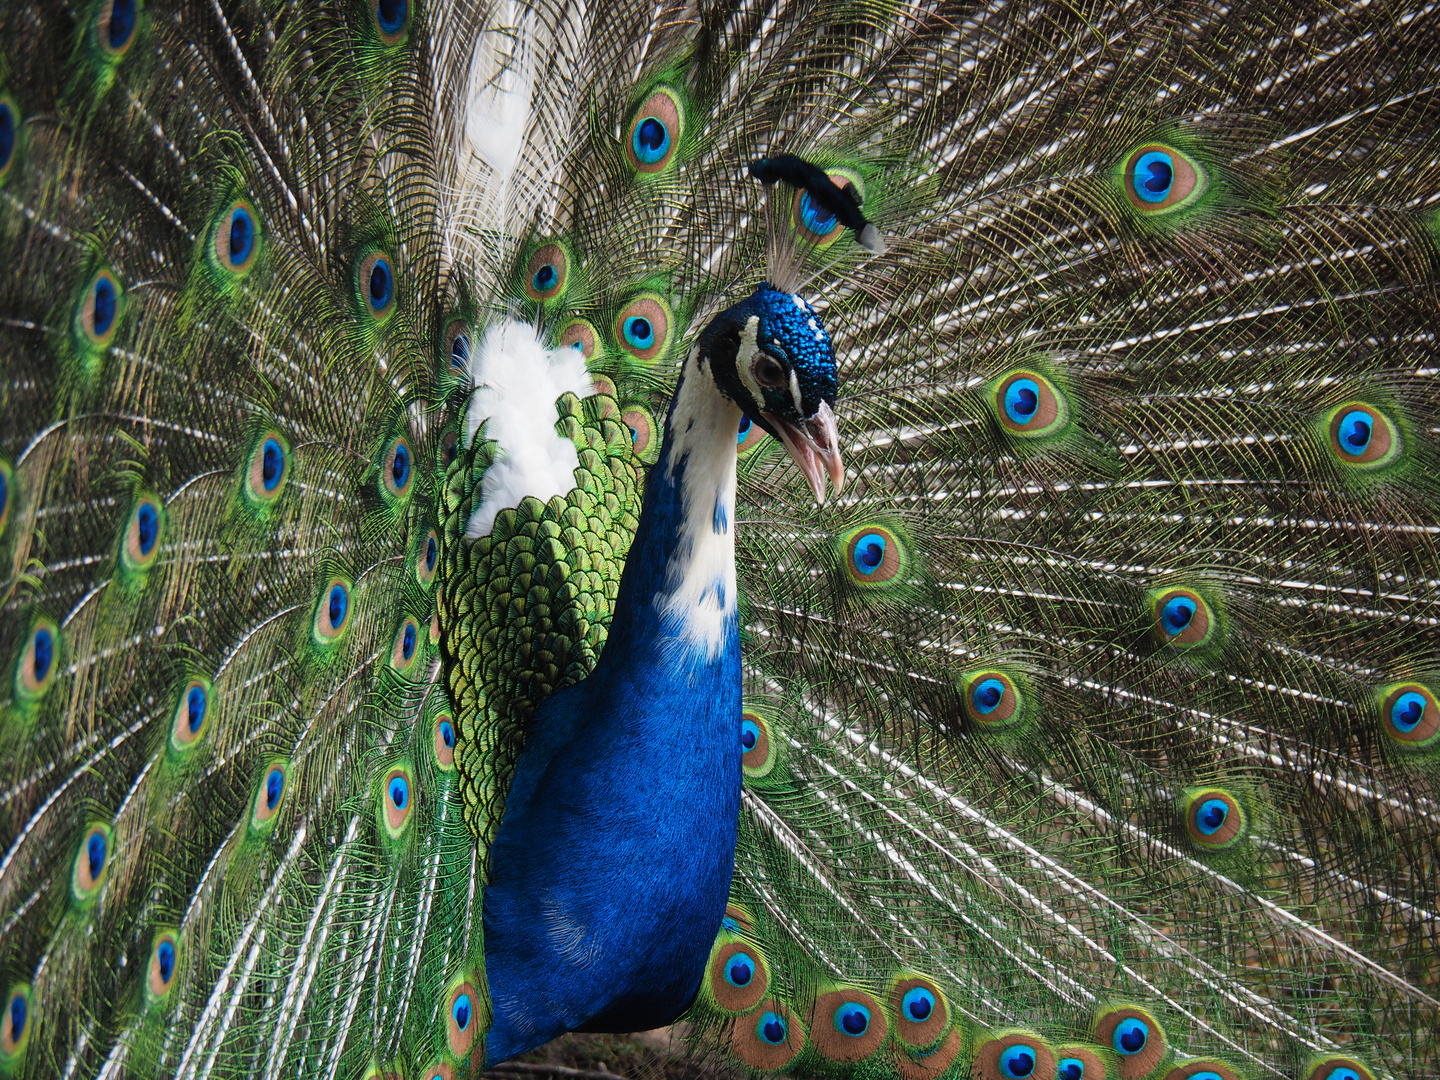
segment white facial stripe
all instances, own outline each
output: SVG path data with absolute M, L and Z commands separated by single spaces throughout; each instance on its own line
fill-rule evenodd
M 741 339 L 736 362 L 737 371 L 743 384 L 750 393 L 757 406 L 763 407 L 765 403 L 764 393 L 755 378 L 752 370 L 755 357 L 759 351 L 758 342 L 759 317 L 752 314 L 747 320 Z
M 795 409 L 798 416 L 804 417 L 803 400 L 796 371 L 792 368 L 790 375 L 790 390 Z
M 660 614 L 678 624 L 680 642 L 712 658 L 724 648 L 737 607 L 733 522 L 736 485 L 736 431 L 741 411 L 719 392 L 710 376 L 698 368 L 698 350 L 692 350 L 687 362 L 668 437 L 667 451 L 672 472 L 680 460 L 686 459 L 681 491 L 682 511 L 675 551 L 668 566 L 666 591 L 654 598 Z M 746 330 L 753 344 L 757 320 Z M 717 520 L 724 520 L 725 528 L 717 530 Z

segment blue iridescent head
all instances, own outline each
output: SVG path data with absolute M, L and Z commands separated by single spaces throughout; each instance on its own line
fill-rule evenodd
M 749 298 L 717 315 L 701 334 L 699 344 L 701 365 L 709 364 L 717 386 L 749 419 L 780 440 L 805 473 L 818 501 L 824 502 L 826 473 L 838 494 L 843 485 L 844 471 L 838 445 L 838 433 L 832 408 L 837 396 L 837 367 L 830 339 L 812 306 L 802 297 L 762 283 Z

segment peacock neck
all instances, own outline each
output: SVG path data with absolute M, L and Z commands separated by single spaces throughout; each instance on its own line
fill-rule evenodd
M 629 552 L 604 652 L 589 677 L 546 698 L 533 718 L 494 843 L 484 898 L 485 968 L 494 1011 L 485 1054 L 491 1065 L 571 1030 L 636 1031 L 671 1024 L 694 999 L 728 898 L 737 840 L 741 781 L 741 678 L 733 542 L 738 409 L 717 392 L 701 358 L 691 354 L 669 411 L 661 456 L 650 472 L 641 518 Z
M 667 416 L 661 455 L 649 475 L 641 520 L 624 569 L 606 655 L 651 645 L 685 664 L 716 662 L 730 649 L 738 646 L 736 576 L 734 557 L 734 513 L 739 409 L 717 390 L 697 347 L 689 356 Z

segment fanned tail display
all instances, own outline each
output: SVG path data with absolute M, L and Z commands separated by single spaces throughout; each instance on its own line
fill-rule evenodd
M 470 1076 L 570 1030 L 626 1031 L 686 1020 L 691 1049 L 739 1071 L 885 1080 L 1403 1080 L 1440 1072 L 1440 10 L 1419 2 L 1022 1 L 1015 3 L 598 4 L 390 0 L 0 0 L 0 663 L 0 1076 Z

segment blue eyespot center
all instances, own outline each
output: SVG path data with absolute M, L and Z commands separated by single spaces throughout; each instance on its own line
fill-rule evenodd
M 916 987 L 909 990 L 902 999 L 902 1012 L 906 1018 L 914 1022 L 920 1022 L 926 1020 L 933 1012 L 935 1005 L 935 997 L 930 991 L 922 987 Z
M 388 262 L 381 258 L 376 260 L 371 270 L 369 281 L 370 303 L 375 312 L 382 312 L 390 305 L 393 292 L 393 276 Z
M 255 232 L 253 222 L 248 212 L 244 208 L 238 207 L 232 211 L 228 240 L 230 261 L 238 266 L 244 264 L 249 257 L 254 245 Z
M 174 969 L 176 953 L 174 944 L 168 940 L 164 940 L 158 946 L 156 956 L 161 982 L 166 984 L 170 982 Z
M 771 1045 L 777 1045 L 785 1041 L 787 1034 L 787 1027 L 783 1018 L 773 1011 L 767 1011 L 761 1017 L 756 1029 L 758 1035 L 761 1040 Z
M 649 319 L 639 316 L 631 316 L 625 320 L 623 328 L 627 342 L 633 347 L 640 350 L 650 349 L 655 343 L 653 326 Z
M 328 614 L 330 623 L 333 628 L 338 629 L 343 623 L 346 617 L 348 608 L 348 596 L 343 586 L 337 583 L 331 589 L 328 601 Z
M 376 8 L 377 21 L 383 33 L 387 35 L 397 34 L 404 26 L 408 5 L 408 0 L 378 0 Z
M 452 1005 L 452 1017 L 457 1027 L 462 1031 L 466 1029 L 471 1019 L 472 1005 L 469 994 L 461 992 L 455 999 Z
M 1219 1074 L 1213 1071 L 1206 1070 L 1190 1074 L 1187 1080 L 1224 1080 Z
M 1003 700 L 1006 688 L 1001 680 L 993 678 L 987 678 L 977 684 L 972 693 L 972 701 L 975 709 L 983 715 L 988 714 L 995 710 Z
M 543 293 L 553 288 L 558 283 L 558 273 L 556 268 L 553 264 L 547 263 L 539 267 L 532 276 L 532 285 L 535 291 Z
M 412 623 L 407 623 L 404 628 L 402 636 L 402 657 L 408 661 L 413 657 L 415 651 L 417 639 L 416 626 Z
M 35 631 L 33 638 L 33 649 L 32 670 L 34 679 L 37 683 L 42 682 L 50 672 L 54 657 L 54 638 L 48 629 L 41 627 Z
M 1426 706 L 1426 701 L 1423 695 L 1413 692 L 1405 692 L 1395 701 L 1391 709 L 1391 720 L 1395 728 L 1407 734 L 1415 729 L 1422 720 Z
M 24 997 L 18 994 L 11 999 L 9 1010 L 9 1014 L 11 1026 L 11 1041 L 18 1043 L 24 1032 L 28 1018 L 28 1007 Z
M 434 535 L 427 538 L 425 557 L 425 563 L 427 571 L 433 571 L 438 557 L 438 546 Z
M 441 721 L 440 728 L 441 740 L 447 748 L 453 748 L 456 740 L 455 733 L 453 726 L 450 721 Z
M 137 512 L 137 537 L 139 550 L 142 555 L 149 555 L 155 545 L 158 534 L 159 521 L 157 512 L 154 506 L 149 503 L 142 503 Z
M 128 42 L 134 30 L 136 21 L 136 10 L 134 0 L 113 0 L 108 27 L 108 44 L 112 50 L 122 49 Z
M 741 987 L 748 986 L 753 978 L 755 967 L 755 962 L 751 956 L 742 952 L 737 952 L 730 957 L 725 966 L 724 973 L 726 981 L 732 986 Z
M 388 789 L 390 800 L 397 809 L 404 810 L 409 800 L 409 785 L 404 777 L 396 776 L 391 779 Z
M 883 561 L 887 545 L 886 537 L 879 533 L 868 533 L 861 537 L 854 546 L 852 561 L 857 571 L 866 576 L 873 574 Z
M 1148 1039 L 1148 1025 L 1133 1016 L 1122 1021 L 1116 1026 L 1112 1041 L 1115 1051 L 1127 1056 L 1135 1054 L 1144 1048 Z
M 999 1065 L 1001 1074 L 1009 1080 L 1024 1080 L 1034 1072 L 1036 1061 L 1036 1053 L 1033 1047 L 1023 1044 L 1017 1044 L 1007 1048 L 1000 1054 Z
M 456 335 L 451 345 L 450 356 L 452 366 L 462 370 L 466 368 L 470 353 L 471 343 L 468 334 L 461 333 Z
M 117 309 L 117 299 L 115 285 L 108 277 L 102 276 L 96 280 L 93 290 L 93 329 L 97 336 L 104 336 L 112 327 Z
M 104 868 L 107 851 L 107 843 L 104 835 L 99 832 L 94 832 L 89 836 L 86 846 L 87 869 L 92 882 L 98 879 Z
M 1084 1062 L 1076 1058 L 1064 1058 L 1057 1064 L 1057 1080 L 1082 1080 L 1084 1073 Z
M 279 483 L 283 474 L 285 461 L 284 450 L 276 439 L 271 438 L 266 440 L 262 447 L 261 464 L 261 482 L 265 491 L 270 492 L 275 490 Z
M 1330 1071 L 1323 1080 L 1361 1080 L 1360 1075 L 1353 1069 L 1347 1067 L 1341 1066 Z
M 1338 432 L 1338 440 L 1341 450 L 1352 456 L 1359 456 L 1363 454 L 1371 442 L 1373 430 L 1373 419 L 1371 415 L 1361 410 L 1353 410 L 1342 418 Z
M 1195 818 L 1196 826 L 1201 833 L 1208 836 L 1214 834 L 1224 825 L 1229 813 L 1229 808 L 1225 801 L 1217 798 L 1212 798 L 1203 801 L 1196 813 Z
M 1170 155 L 1161 151 L 1151 151 L 1141 156 L 1136 163 L 1132 180 L 1134 190 L 1139 198 L 1148 203 L 1162 203 L 1169 195 L 1173 186 L 1174 174 L 1174 164 Z
M 200 686 L 192 686 L 187 694 L 186 703 L 188 728 L 192 734 L 197 733 L 203 723 L 207 707 L 207 700 L 205 690 Z
M 670 148 L 671 139 L 666 125 L 660 120 L 652 116 L 645 118 L 636 126 L 632 140 L 632 149 L 637 160 L 645 164 L 653 164 L 663 159 Z
M 799 208 L 802 223 L 812 234 L 823 237 L 834 231 L 838 224 L 838 220 L 830 209 L 813 201 L 808 191 L 802 191 L 799 202 Z
M 747 416 L 742 414 L 738 427 L 737 434 L 737 444 L 743 444 L 753 425 L 752 420 Z
M 394 485 L 398 489 L 403 490 L 408 484 L 411 468 L 411 456 L 408 447 L 403 443 L 398 443 L 395 448 L 391 465 L 391 475 Z
M 279 802 L 284 788 L 284 774 L 282 770 L 276 768 L 271 770 L 266 779 L 265 792 L 266 809 L 273 812 Z
M 854 1037 L 862 1035 L 868 1030 L 870 1023 L 870 1014 L 868 1008 L 858 1003 L 848 1002 L 839 1007 L 834 1014 L 833 1021 L 836 1030 L 844 1034 Z
M 747 752 L 754 749 L 759 740 L 759 727 L 754 721 L 746 719 L 742 722 L 741 743 L 743 750 Z
M 1019 425 L 1028 424 L 1035 416 L 1039 403 L 1039 386 L 1033 379 L 1023 378 L 1010 383 L 1005 392 L 1004 405 L 1007 416 L 1013 422 Z
M 14 113 L 8 103 L 0 102 L 0 170 L 4 169 L 9 163 L 14 150 L 16 130 Z
M 1194 618 L 1197 608 L 1195 601 L 1187 597 L 1177 596 L 1170 599 L 1163 605 L 1161 621 L 1165 632 L 1171 636 L 1178 635 L 1186 629 Z

